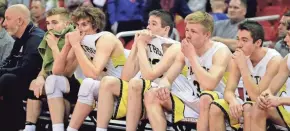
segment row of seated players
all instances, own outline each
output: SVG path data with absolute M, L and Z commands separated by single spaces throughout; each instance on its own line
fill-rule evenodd
M 47 12 L 47 26 L 49 30 L 40 45 L 39 50 L 43 58 L 43 67 L 37 78 L 31 82 L 30 88 L 31 92 L 27 102 L 27 117 L 25 131 L 33 131 L 41 110 L 41 97 L 47 98 L 52 124 L 53 131 L 63 131 L 65 117 L 70 108 L 69 103 L 76 103 L 67 131 L 77 131 L 92 110 L 95 104 L 97 105 L 97 131 L 106 131 L 111 118 L 118 119 L 126 117 L 126 130 L 136 130 L 140 119 L 148 119 L 153 130 L 166 130 L 166 121 L 176 123 L 187 118 L 197 118 L 197 130 L 201 131 L 208 130 L 225 130 L 225 118 L 231 128 L 238 129 L 242 122 L 244 130 L 259 130 L 266 129 L 266 119 L 273 118 L 274 123 L 289 129 L 289 111 L 286 105 L 290 102 L 282 96 L 288 96 L 287 87 L 281 88 L 288 78 L 290 64 L 287 57 L 283 60 L 279 53 L 272 49 L 262 47 L 264 35 L 263 28 L 257 22 L 247 21 L 240 24 L 237 39 L 237 48 L 233 55 L 225 44 L 209 40 L 213 29 L 213 18 L 206 12 L 194 12 L 186 17 L 186 38 L 180 43 L 171 39 L 167 38 L 173 28 L 173 16 L 164 10 L 157 10 L 150 12 L 147 30 L 136 33 L 133 47 L 131 51 L 124 50 L 122 43 L 112 33 L 102 31 L 105 24 L 105 14 L 97 8 L 79 7 L 72 14 L 71 18 L 64 8 L 55 8 Z M 246 102 L 237 98 L 236 89 L 240 81 L 246 92 L 246 96 L 250 101 Z M 70 24 L 70 19 L 72 19 L 77 28 L 75 31 Z M 290 44 L 289 32 L 285 40 Z M 276 97 L 277 91 L 281 97 Z

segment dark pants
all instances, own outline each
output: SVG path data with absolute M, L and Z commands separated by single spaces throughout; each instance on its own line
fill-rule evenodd
M 32 80 L 27 77 L 23 77 L 17 76 L 14 74 L 7 73 L 0 76 L 0 96 L 3 96 L 3 100 L 0 100 L 0 130 L 5 129 L 5 130 L 14 131 L 25 128 L 24 127 L 26 114 L 23 108 L 23 102 L 22 102 L 26 97 L 28 91 L 29 85 Z
M 143 24 L 141 20 L 132 20 L 130 21 L 119 21 L 118 24 L 117 33 L 125 31 L 141 30 L 143 28 Z M 127 43 L 135 37 L 132 36 L 130 37 L 123 37 L 123 38 L 125 42 L 125 44 Z

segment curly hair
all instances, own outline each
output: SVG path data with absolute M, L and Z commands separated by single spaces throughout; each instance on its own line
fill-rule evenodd
M 98 30 L 99 31 L 103 31 L 103 30 L 105 27 L 106 22 L 106 18 L 104 13 L 101 9 L 92 7 L 79 7 L 74 11 L 73 12 L 71 17 L 73 22 L 76 23 L 81 19 L 86 19 L 88 18 L 92 24 L 93 28 Z

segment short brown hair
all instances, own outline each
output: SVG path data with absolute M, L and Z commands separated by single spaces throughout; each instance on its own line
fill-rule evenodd
M 201 11 L 197 11 L 195 12 L 190 14 L 186 16 L 185 21 L 186 23 L 195 24 L 199 24 L 203 25 L 204 29 L 208 32 L 212 33 L 214 29 L 214 24 L 213 19 L 211 15 L 205 12 Z
M 75 23 L 81 19 L 86 19 L 88 18 L 92 24 L 92 25 L 94 29 L 98 29 L 98 31 L 102 31 L 104 29 L 106 22 L 106 18 L 104 13 L 101 9 L 93 7 L 79 7 L 74 11 L 73 11 L 72 15 L 72 19 L 74 23 Z
M 163 29 L 165 26 L 169 26 L 170 27 L 169 34 L 167 35 L 171 35 L 172 32 L 174 27 L 174 19 L 171 13 L 161 9 L 162 10 L 154 10 L 149 13 L 149 16 L 156 16 L 160 18 L 161 20 L 161 25 Z
M 64 18 L 66 19 L 64 20 L 69 20 L 69 16 L 70 18 L 69 13 L 69 12 L 66 8 L 60 7 L 58 8 L 53 8 L 47 11 L 46 13 L 46 17 L 52 16 L 55 15 L 61 15 L 63 19 Z

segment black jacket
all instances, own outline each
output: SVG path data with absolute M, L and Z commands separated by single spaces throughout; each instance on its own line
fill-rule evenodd
M 16 38 L 13 48 L 9 57 L 7 57 L 5 61 L 0 64 L 0 76 L 6 73 L 10 73 L 15 74 L 18 76 L 22 76 L 30 78 L 34 78 L 37 76 L 41 69 L 42 59 L 38 51 L 38 47 L 40 43 L 44 36 L 44 31 L 39 28 L 35 26 L 34 26 L 32 22 L 31 21 L 27 27 L 26 27 L 25 31 L 20 39 Z
M 192 12 L 188 6 L 186 0 L 174 0 L 174 2 L 173 7 L 168 11 L 173 15 L 178 14 L 184 18 L 189 14 L 192 13 Z M 146 0 L 145 6 L 144 9 L 144 14 L 143 16 L 144 20 L 142 21 L 146 22 L 143 24 L 147 26 L 147 22 L 149 18 L 148 13 L 149 15 L 150 11 L 152 11 L 157 9 L 161 9 L 161 5 L 160 2 L 162 1 L 158 0 Z

